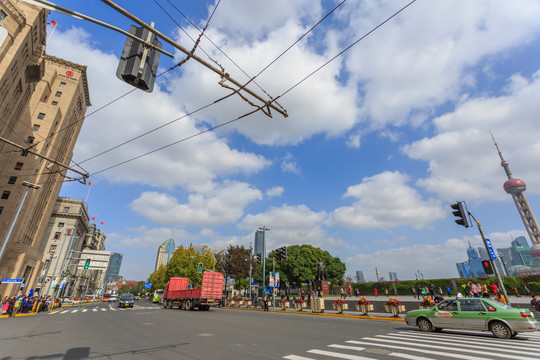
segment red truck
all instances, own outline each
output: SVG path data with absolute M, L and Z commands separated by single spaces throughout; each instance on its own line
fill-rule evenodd
M 172 277 L 166 285 L 163 297 L 163 308 L 171 308 L 176 305 L 180 309 L 187 310 L 193 310 L 195 307 L 202 311 L 207 311 L 212 306 L 219 305 L 222 297 L 223 284 L 224 274 L 219 272 L 205 271 L 202 277 L 202 282 L 200 288 L 188 289 L 188 285 L 189 279 L 180 277 Z

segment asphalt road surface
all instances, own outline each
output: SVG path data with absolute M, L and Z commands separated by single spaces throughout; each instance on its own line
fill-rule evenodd
M 402 322 L 373 320 L 304 314 L 237 310 L 213 308 L 209 311 L 183 311 L 176 309 L 165 309 L 146 301 L 136 302 L 135 309 L 117 309 L 117 303 L 101 303 L 82 306 L 65 307 L 53 313 L 43 313 L 33 316 L 0 319 L 0 360 L 31 359 L 221 359 L 274 359 L 307 360 L 349 359 L 353 360 L 376 359 L 506 359 L 520 360 L 540 358 L 540 336 L 538 332 L 519 335 L 516 339 L 503 340 L 493 338 L 490 333 L 447 331 L 440 333 L 422 333 Z

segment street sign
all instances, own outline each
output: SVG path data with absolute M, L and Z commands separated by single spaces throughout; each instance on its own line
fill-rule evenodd
M 488 247 L 489 252 L 491 259 L 496 260 L 497 258 L 491 243 L 490 239 L 486 238 L 485 240 Z
M 145 288 L 151 288 L 151 284 L 152 285 L 150 282 L 146 282 L 145 284 Z
M 253 282 L 252 281 L 251 286 L 257 286 L 260 284 L 257 282 Z
M 2 279 L 2 283 L 22 283 L 23 281 L 23 279 L 10 279 L 4 278 L 6 279 Z

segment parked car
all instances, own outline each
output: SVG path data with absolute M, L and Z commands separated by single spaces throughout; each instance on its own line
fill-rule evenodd
M 119 299 L 118 308 L 123 308 L 128 307 L 133 308 L 134 304 L 134 296 L 130 293 L 125 293 L 127 294 L 122 294 Z
M 119 297 L 116 295 L 111 295 L 109 299 L 110 302 L 115 302 L 119 300 Z
M 514 337 L 521 332 L 529 332 L 536 331 L 538 327 L 538 323 L 529 309 L 523 308 L 514 308 L 491 299 L 479 298 L 449 298 L 436 305 L 429 309 L 412 310 L 406 313 L 405 319 L 408 325 L 418 326 L 420 330 L 427 332 L 435 331 L 439 331 L 445 328 L 452 329 L 461 329 L 472 330 L 491 331 L 496 338 L 509 338 Z

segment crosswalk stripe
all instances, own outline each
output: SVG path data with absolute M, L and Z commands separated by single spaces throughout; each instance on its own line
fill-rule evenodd
M 108 311 L 104 308 L 101 308 L 102 311 Z
M 95 309 L 91 309 L 95 312 L 97 312 L 97 309 L 93 308 Z
M 84 312 L 82 313 L 87 312 L 88 309 L 83 309 L 82 312 Z
M 350 340 L 345 342 L 350 343 L 364 345 L 377 346 L 396 349 L 418 352 L 434 355 L 450 357 L 461 359 L 470 360 L 491 360 L 491 359 L 474 356 L 469 356 L 461 354 L 452 354 L 445 352 L 429 350 L 415 348 L 403 346 L 392 345 L 369 342 L 365 341 L 360 341 Z
M 346 354 L 328 351 L 322 350 L 312 349 L 314 350 L 308 350 L 307 352 L 321 355 L 330 356 L 337 358 L 352 360 L 373 360 L 373 358 L 370 358 L 361 356 Z
M 79 311 L 80 310 L 76 309 L 71 312 L 71 313 L 75 313 Z
M 352 346 L 336 344 L 332 344 L 327 346 L 329 347 L 342 349 L 353 350 L 362 351 L 366 349 L 362 347 Z
M 389 354 L 388 355 L 405 359 L 412 360 L 434 360 L 436 359 L 424 357 L 413 355 L 393 352 Z
M 294 360 L 314 360 L 314 359 L 301 356 L 293 355 L 286 355 L 288 356 L 284 356 L 283 359 Z
M 398 336 L 401 338 L 409 338 L 425 342 L 440 342 L 442 338 L 446 342 L 463 344 L 461 343 L 478 345 L 484 343 L 489 344 L 486 346 L 495 347 L 502 347 L 508 349 L 531 350 L 538 350 L 535 348 L 540 348 L 540 345 L 518 344 L 514 342 L 516 345 L 506 342 L 502 343 L 501 341 L 491 342 L 485 342 L 481 339 L 474 338 L 474 340 L 456 339 L 450 338 L 450 336 L 428 336 L 432 334 L 427 334 L 428 339 L 434 339 L 433 341 L 422 338 L 424 334 L 408 334 L 396 333 L 391 336 Z M 509 351 L 514 351 L 512 350 L 506 350 Z
M 49 315 L 53 315 L 59 313 L 58 311 L 54 312 L 49 312 Z
M 486 355 L 486 351 L 482 350 L 475 350 L 471 348 L 471 346 L 461 344 L 459 349 L 451 348 L 452 347 L 439 346 L 435 347 L 439 350 L 446 350 L 461 351 L 466 352 L 472 354 L 480 354 Z M 380 341 L 386 343 L 391 343 L 409 345 L 411 342 L 397 340 L 393 340 L 381 339 L 381 337 L 392 337 L 385 335 L 376 335 L 375 339 L 367 337 L 361 339 L 367 339 L 373 341 Z M 513 360 L 538 360 L 538 357 L 530 358 L 526 357 L 522 357 L 512 356 Z M 427 344 L 423 344 L 415 343 L 414 345 L 417 347 L 423 347 L 432 348 L 434 345 Z M 504 354 L 490 353 L 489 356 L 504 357 L 508 357 L 508 355 Z
M 115 311 L 116 311 L 118 310 L 114 308 L 110 308 L 110 310 Z
M 70 310 L 65 310 L 59 313 L 61 313 L 62 314 L 67 312 Z

